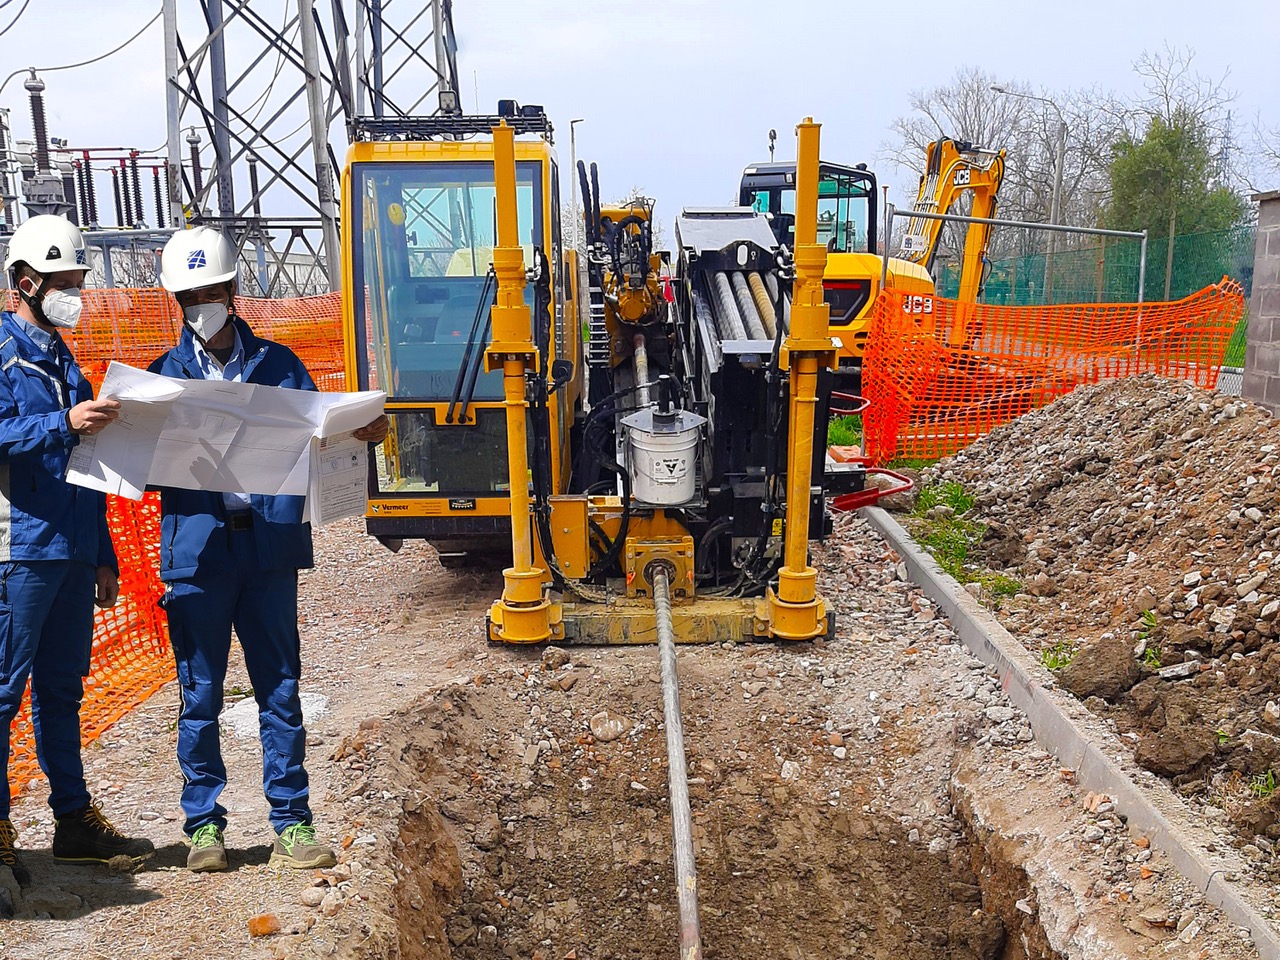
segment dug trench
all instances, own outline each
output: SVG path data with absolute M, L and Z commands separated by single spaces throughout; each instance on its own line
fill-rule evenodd
M 407 743 L 401 753 L 413 785 L 438 802 L 407 813 L 401 830 L 406 862 L 434 864 L 425 871 L 406 869 L 397 894 L 403 957 L 646 958 L 675 954 L 678 935 L 662 733 L 646 702 L 658 687 L 631 663 L 577 681 L 611 704 L 595 725 L 629 730 L 611 743 L 571 733 L 584 696 L 572 703 L 551 684 L 537 684 L 533 703 L 549 756 L 543 758 L 537 742 L 526 749 L 540 759 L 527 766 L 502 731 L 518 729 L 530 718 L 526 702 L 456 687 L 420 707 L 422 736 Z M 801 758 L 829 739 L 814 715 L 783 719 L 775 702 L 717 703 L 704 692 L 712 685 L 738 686 L 723 662 L 687 669 L 685 723 L 688 730 L 702 925 L 707 957 L 814 957 L 917 958 L 945 956 L 963 960 L 991 960 L 1004 954 L 1005 928 L 997 913 L 985 910 L 971 844 L 958 832 L 921 845 L 898 819 L 871 814 L 833 794 L 862 798 L 879 789 L 875 771 L 864 767 L 845 790 L 832 789 L 826 761 L 808 762 L 804 777 L 761 777 L 779 767 L 775 756 Z M 909 731 L 881 746 L 891 752 L 909 748 Z M 760 710 L 776 714 L 779 727 L 761 726 Z M 930 807 L 948 801 L 929 795 Z
M 824 588 L 844 617 L 835 643 L 682 648 L 680 668 L 704 954 L 707 958 L 816 957 L 1012 960 L 1022 958 L 1174 956 L 1256 957 L 1250 945 L 1111 812 L 1106 798 L 1080 793 L 1004 698 L 994 678 L 964 651 L 913 586 L 895 578 L 895 557 L 858 521 L 849 518 L 833 546 L 823 549 Z M 362 944 L 347 941 L 343 955 L 466 960 L 641 960 L 676 956 L 679 939 L 658 666 L 653 648 L 477 651 L 476 668 L 346 742 L 336 755 L 361 756 L 361 788 L 399 801 L 386 902 L 395 929 L 362 927 Z

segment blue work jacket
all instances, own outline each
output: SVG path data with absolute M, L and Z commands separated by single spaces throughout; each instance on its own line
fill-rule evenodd
M 202 564 L 227 562 L 227 514 L 221 493 L 161 487 L 161 577 L 164 581 L 193 579 Z M 303 496 L 274 496 L 253 494 L 252 498 L 253 534 L 261 570 L 309 568 L 314 565 L 310 524 L 302 522 Z M 316 387 L 299 358 L 284 345 L 257 337 L 241 318 L 233 317 L 245 354 L 242 382 L 315 391 Z M 193 334 L 184 325 L 179 343 L 149 366 L 150 372 L 180 379 L 205 379 L 196 355 Z
M 55 334 L 53 351 L 47 353 L 33 342 L 14 313 L 0 312 L 0 561 L 75 560 L 119 571 L 106 520 L 106 494 L 69 484 L 64 480 L 71 452 L 80 440 L 70 429 L 67 412 L 76 404 L 93 398 L 93 391 L 62 339 Z

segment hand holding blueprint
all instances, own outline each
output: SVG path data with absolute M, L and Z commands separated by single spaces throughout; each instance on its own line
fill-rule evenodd
M 108 368 L 99 396 L 120 401 L 120 418 L 96 436 L 83 436 L 71 455 L 66 480 L 82 486 L 139 500 L 148 485 L 222 492 L 309 496 L 309 511 L 324 522 L 364 510 L 365 446 L 350 438 L 350 432 L 378 418 L 387 396 L 383 392 L 323 393 L 237 382 L 172 379 L 113 362 Z M 351 471 L 359 469 L 359 495 Z

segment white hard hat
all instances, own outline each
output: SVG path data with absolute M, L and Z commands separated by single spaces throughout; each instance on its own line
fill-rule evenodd
M 199 226 L 194 228 L 177 232 L 169 240 L 162 251 L 160 280 L 165 289 L 175 293 L 209 286 L 235 279 L 238 273 L 235 252 L 231 245 L 221 233 L 208 227 Z
M 80 230 L 64 217 L 53 215 L 38 215 L 29 218 L 18 227 L 10 238 L 5 263 L 6 272 L 19 263 L 25 263 L 38 272 L 45 275 L 62 271 L 77 270 L 88 271 L 90 267 L 83 237 Z

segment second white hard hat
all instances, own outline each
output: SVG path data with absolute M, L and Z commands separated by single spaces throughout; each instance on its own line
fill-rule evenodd
M 160 280 L 165 289 L 175 293 L 209 286 L 235 279 L 237 275 L 237 264 L 234 248 L 219 231 L 199 226 L 192 229 L 179 231 L 171 237 L 162 251 Z
M 6 272 L 23 261 L 33 269 L 44 275 L 70 270 L 86 271 L 90 269 L 83 237 L 80 230 L 64 217 L 46 214 L 30 217 L 17 228 L 10 239 L 5 261 Z

